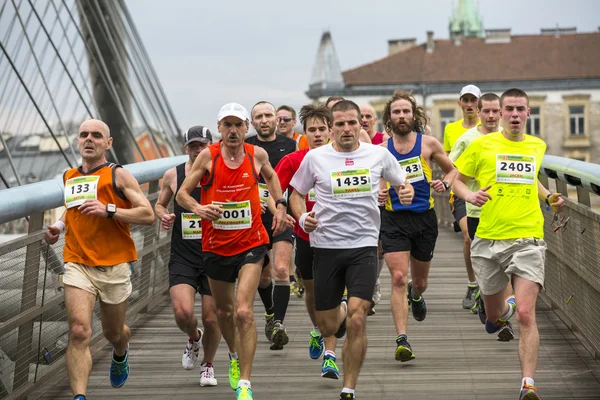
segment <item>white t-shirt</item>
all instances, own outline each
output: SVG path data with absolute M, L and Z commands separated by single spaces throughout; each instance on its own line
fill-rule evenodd
M 289 184 L 305 196 L 313 187 L 316 193 L 316 203 L 313 209 L 319 222 L 318 229 L 310 233 L 310 242 L 312 247 L 321 248 L 357 248 L 377 245 L 380 223 L 380 214 L 378 208 L 378 194 L 382 177 L 394 187 L 404 183 L 406 174 L 392 154 L 384 147 L 364 143 L 360 143 L 359 148 L 352 152 L 338 152 L 330 145 L 309 151 Z

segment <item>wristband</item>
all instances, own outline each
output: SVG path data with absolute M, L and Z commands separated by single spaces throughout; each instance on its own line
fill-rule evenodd
M 550 206 L 549 199 L 552 194 L 553 193 L 550 193 L 546 196 L 545 201 L 546 205 L 549 206 Z
M 442 182 L 445 188 L 445 191 L 448 191 L 450 187 L 450 186 L 447 182 L 443 181 Z
M 309 212 L 305 212 L 307 213 L 303 213 L 299 219 L 298 223 L 301 228 L 307 233 L 304 227 L 305 221 L 308 216 L 309 216 Z
M 57 228 L 60 230 L 60 233 L 64 233 L 66 229 L 66 225 L 65 224 L 62 220 L 58 220 L 51 226 Z

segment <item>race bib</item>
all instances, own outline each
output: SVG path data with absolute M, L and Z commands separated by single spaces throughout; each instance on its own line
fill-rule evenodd
M 534 184 L 536 175 L 536 161 L 534 156 L 522 155 L 506 155 L 498 154 L 496 157 L 496 182 L 501 183 Z
M 202 239 L 201 217 L 193 213 L 181 213 L 182 238 L 186 240 L 197 239 Z
M 307 201 L 312 202 L 316 202 L 316 193 L 314 189 L 310 189 L 310 190 L 307 196 Z
M 403 160 L 399 160 L 400 166 L 405 170 L 406 174 L 406 181 L 410 183 L 420 181 L 425 179 L 423 173 L 420 155 L 415 157 L 410 158 Z
M 370 169 L 366 168 L 364 169 L 344 170 L 331 172 L 332 193 L 333 198 L 347 198 L 371 196 Z
M 223 216 L 218 220 L 212 222 L 214 229 L 233 230 L 247 229 L 252 227 L 251 207 L 250 200 L 239 202 L 213 202 L 213 204 L 222 206 L 223 212 Z
M 81 205 L 84 201 L 97 199 L 97 191 L 99 176 L 95 175 L 90 176 L 85 176 L 68 179 L 65 184 L 65 188 L 64 192 L 65 198 L 65 204 L 67 209 Z
M 270 194 L 270 192 L 266 184 L 264 183 L 258 183 L 259 196 L 261 203 L 265 204 L 268 202 L 268 198 Z

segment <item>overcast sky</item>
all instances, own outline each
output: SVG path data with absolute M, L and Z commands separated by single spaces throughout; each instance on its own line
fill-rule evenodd
M 231 0 L 126 0 L 128 6 L 182 130 L 198 123 L 215 129 L 218 110 L 225 103 L 237 101 L 249 109 L 258 100 L 268 100 L 276 105 L 287 104 L 297 108 L 309 101 L 305 94 L 315 60 L 321 35 L 326 30 L 330 30 L 343 71 L 385 57 L 388 39 L 415 37 L 422 44 L 428 30 L 435 31 L 435 38 L 448 38 L 448 22 L 457 0 L 390 1 L 324 0 L 306 0 L 299 2 Z M 600 24 L 600 0 L 474 0 L 479 6 L 485 28 L 512 28 L 512 34 L 538 34 L 541 28 L 575 26 L 579 32 L 597 31 Z

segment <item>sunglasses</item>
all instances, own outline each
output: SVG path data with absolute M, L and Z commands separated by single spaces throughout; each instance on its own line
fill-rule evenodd
M 290 122 L 294 119 L 290 117 L 280 117 L 278 118 L 279 122 L 286 122 L 284 123 Z

